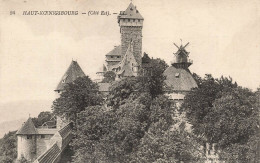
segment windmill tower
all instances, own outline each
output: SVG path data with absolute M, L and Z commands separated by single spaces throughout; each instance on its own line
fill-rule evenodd
M 174 52 L 175 58 L 175 59 L 172 64 L 174 67 L 188 69 L 189 66 L 192 65 L 193 61 L 192 63 L 192 60 L 189 59 L 189 52 L 187 52 L 185 48 L 189 45 L 189 41 L 185 46 L 182 46 L 182 43 L 180 47 L 174 43 L 174 44 L 178 49 L 178 50 L 175 54 Z
M 188 42 L 184 47 L 182 44 L 179 46 L 174 43 L 174 44 L 177 48 L 178 49 L 176 53 L 172 53 L 175 55 L 174 61 L 172 62 L 171 66 L 166 69 L 164 73 L 166 77 L 165 83 L 167 86 L 166 93 L 167 91 L 171 98 L 172 99 L 179 102 L 179 104 L 181 104 L 183 100 L 185 95 L 193 88 L 197 87 L 197 84 L 192 75 L 189 69 L 189 66 L 192 65 L 192 60 L 189 59 L 189 52 L 187 52 L 185 48 L 190 44 Z

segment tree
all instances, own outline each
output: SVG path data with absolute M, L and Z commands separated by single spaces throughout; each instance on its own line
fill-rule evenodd
M 32 118 L 32 120 L 36 128 L 37 128 L 43 125 L 44 123 L 52 121 L 54 122 L 54 126 L 55 124 L 55 120 L 52 118 L 54 117 L 53 113 L 49 112 L 50 111 L 47 111 L 39 113 L 38 117 Z
M 193 162 L 201 163 L 205 161 L 205 157 L 203 151 L 200 144 L 196 140 L 194 135 L 185 131 L 172 130 L 166 129 L 168 130 L 163 130 L 160 128 L 165 128 L 167 125 L 167 123 L 163 121 L 159 121 L 151 126 L 142 139 L 138 149 L 133 158 L 132 162 L 151 162 L 158 163 L 156 162 L 178 163 L 182 162 L 186 163 Z
M 16 131 L 12 131 L 7 134 L 1 139 L 0 140 L 0 162 L 5 163 L 11 163 L 16 159 L 17 155 L 17 149 L 16 151 L 17 144 Z
M 69 83 L 65 86 L 64 90 L 61 94 L 60 97 L 55 100 L 52 105 L 53 113 L 60 116 L 64 116 L 68 119 L 74 122 L 76 122 L 77 116 L 77 114 L 84 110 L 85 110 L 86 107 L 91 106 L 100 105 L 102 102 L 102 97 L 99 91 L 98 90 L 98 86 L 96 83 L 92 82 L 90 78 L 88 76 L 84 77 L 80 77 L 76 79 L 73 83 Z
M 215 79 L 210 75 L 206 75 L 204 79 L 200 79 L 198 77 L 198 81 L 200 80 L 200 83 L 198 83 L 198 88 L 195 88 L 186 95 L 182 107 L 183 111 L 184 110 L 189 121 L 192 125 L 193 131 L 196 135 L 201 135 L 206 137 L 211 144 L 215 141 L 210 136 L 212 133 L 209 131 L 205 131 L 206 127 L 204 127 L 208 125 L 208 121 L 204 118 L 212 111 L 214 100 L 220 97 L 221 97 L 221 92 L 231 90 L 229 89 L 235 88 L 238 86 L 234 83 L 232 83 L 232 79 L 230 78 L 226 78 L 222 77 L 219 79 Z
M 164 84 L 164 82 L 166 78 L 164 74 L 163 74 L 166 69 L 168 66 L 165 61 L 158 58 L 156 59 L 149 59 L 149 63 L 146 63 L 142 68 L 140 71 L 140 74 L 139 79 L 141 83 L 142 81 L 143 91 L 149 91 L 153 99 L 159 95 L 163 94 Z
M 114 82 L 110 88 L 110 92 L 106 101 L 109 107 L 98 105 L 89 105 L 83 110 L 79 109 L 77 113 L 77 124 L 75 132 L 75 138 L 71 144 L 75 154 L 72 161 L 76 163 L 85 162 L 106 162 L 108 163 L 153 161 L 156 162 L 166 162 L 171 160 L 182 161 L 198 160 L 198 151 L 192 146 L 195 140 L 195 146 L 200 144 L 194 139 L 194 135 L 190 135 L 186 132 L 180 131 L 182 135 L 178 137 L 179 133 L 170 131 L 172 126 L 176 123 L 173 119 L 175 107 L 173 103 L 168 97 L 163 95 L 164 77 L 163 73 L 167 66 L 164 61 L 158 59 L 150 61 L 154 64 L 148 69 L 152 74 L 129 78 L 125 78 L 119 81 Z M 159 142 L 155 143 L 160 151 L 167 153 L 164 157 L 154 156 L 148 152 L 141 155 L 145 150 L 154 147 L 149 137 L 154 137 Z M 170 142 L 174 140 L 179 140 L 178 143 Z M 175 148 L 171 148 L 171 145 L 175 145 Z M 156 148 L 152 148 L 149 150 L 156 150 Z M 154 159 L 145 159 L 150 157 Z
M 215 126 L 216 130 L 221 130 L 219 135 L 223 138 L 217 142 L 222 150 L 221 157 L 229 162 L 247 162 L 252 163 L 260 161 L 259 155 L 260 141 L 260 132 L 259 128 L 260 122 L 260 118 L 259 111 L 260 113 L 259 102 L 259 97 L 257 92 L 254 93 L 247 89 L 238 87 L 240 88 L 235 89 L 230 92 L 224 94 L 221 98 L 216 100 L 215 105 L 215 109 L 223 120 L 219 121 Z M 225 111 L 222 110 L 225 109 Z
M 109 83 L 113 81 L 115 81 L 116 76 L 115 72 L 111 71 L 107 71 L 106 73 L 105 71 L 104 78 L 102 81 L 102 83 Z
M 252 144 L 259 144 L 259 107 L 256 106 L 256 95 L 248 89 L 236 86 L 238 85 L 233 82 L 231 78 L 226 78 L 222 77 L 219 79 L 214 79 L 211 75 L 207 75 L 204 79 L 199 79 L 200 82 L 197 88 L 193 89 L 185 98 L 182 108 L 186 111 L 187 118 L 192 125 L 194 133 L 206 138 L 207 142 L 212 143 L 216 143 L 218 148 L 222 151 L 221 157 L 229 162 L 252 162 L 251 158 L 256 158 L 255 154 L 258 147 Z
M 77 139 L 74 139 L 73 144 L 75 151 L 75 155 L 74 162 L 114 162 L 155 162 L 161 160 L 167 162 L 171 160 L 181 161 L 185 162 L 199 160 L 200 152 L 199 145 L 191 134 L 184 132 L 170 131 L 172 125 L 175 123 L 172 118 L 174 108 L 171 101 L 165 96 L 161 95 L 153 99 L 145 92 L 139 93 L 137 97 L 134 91 L 133 93 L 122 99 L 124 102 L 116 106 L 112 105 L 110 109 L 100 106 L 92 106 L 87 108 L 78 115 L 78 122 Z M 155 154 L 157 152 L 148 153 L 153 150 L 160 150 Z M 163 153 L 164 157 L 159 156 Z

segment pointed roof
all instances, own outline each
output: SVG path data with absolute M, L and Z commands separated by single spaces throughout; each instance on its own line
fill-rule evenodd
M 142 19 L 142 20 L 144 19 L 136 8 L 136 6 L 134 6 L 131 2 L 128 7 L 125 11 L 121 11 L 119 15 L 119 18 L 130 19 Z
M 146 64 L 150 63 L 150 59 L 151 60 L 147 53 L 144 52 L 144 54 L 142 58 L 142 64 Z
M 37 131 L 34 124 L 33 123 L 31 118 L 29 117 L 28 119 L 18 131 L 17 131 L 16 135 L 33 135 L 37 134 Z
M 134 55 L 133 54 L 133 41 L 131 41 L 124 57 L 120 64 L 121 70 L 117 73 L 119 74 L 123 74 L 121 75 L 127 77 L 134 76 L 134 73 L 132 68 L 134 67 L 132 66 L 137 66 L 137 62 Z
M 56 89 L 56 91 L 58 91 L 63 90 L 65 85 L 72 82 L 78 78 L 79 77 L 84 77 L 85 75 L 81 68 L 77 62 L 78 61 L 72 61 L 69 67 L 66 72 L 63 76 Z

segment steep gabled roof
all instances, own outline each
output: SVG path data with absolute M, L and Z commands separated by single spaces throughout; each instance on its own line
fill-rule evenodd
M 17 131 L 16 135 L 33 135 L 37 134 L 37 131 L 34 124 L 33 123 L 31 118 L 29 117 L 28 119 L 18 131 Z
M 129 77 L 134 76 L 134 73 L 132 68 L 135 66 L 137 66 L 137 62 L 133 53 L 133 41 L 131 41 L 125 55 L 124 56 L 124 57 L 120 64 L 121 70 L 117 73 L 120 74 L 125 77 Z
M 84 73 L 77 62 L 78 61 L 72 61 L 69 67 L 66 72 L 63 76 L 56 89 L 58 91 L 63 90 L 65 85 L 72 82 L 78 78 L 79 77 L 84 77 L 85 75 Z
M 128 7 L 125 11 L 121 11 L 119 15 L 119 18 L 123 18 L 128 19 L 126 18 L 133 19 L 142 19 L 142 20 L 144 19 L 136 8 L 136 6 L 134 6 L 131 2 Z

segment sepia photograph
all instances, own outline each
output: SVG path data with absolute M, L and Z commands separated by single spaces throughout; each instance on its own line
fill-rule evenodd
M 0 163 L 260 163 L 260 0 L 107 0 L 0 0 Z

